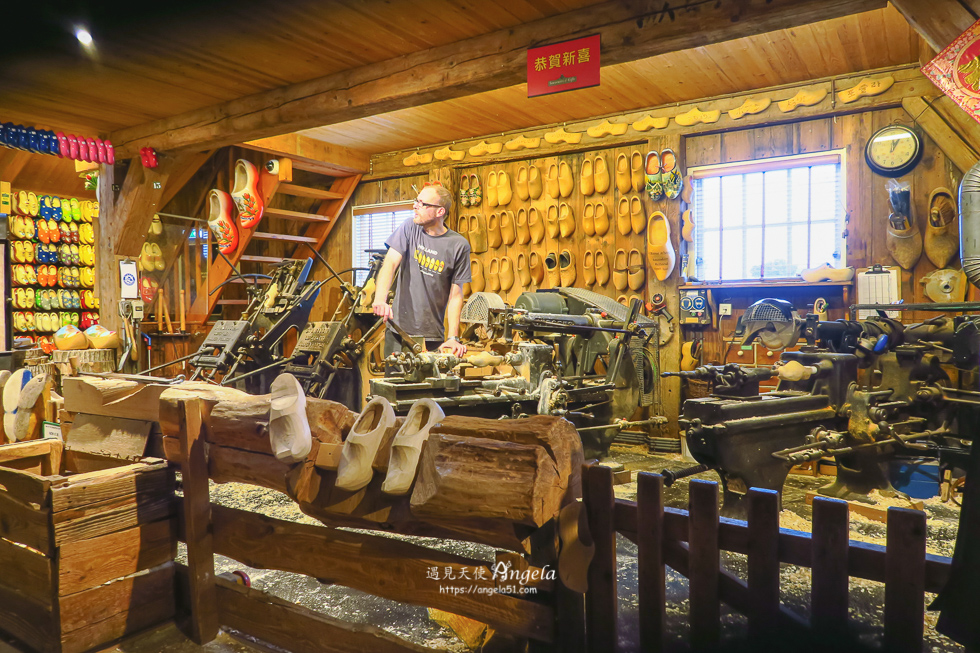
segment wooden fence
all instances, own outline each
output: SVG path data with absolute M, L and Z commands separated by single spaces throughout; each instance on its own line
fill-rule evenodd
M 640 650 L 660 651 L 666 641 L 665 564 L 689 579 L 691 647 L 699 650 L 719 646 L 721 602 L 747 616 L 749 639 L 765 641 L 782 637 L 808 637 L 807 641 L 848 642 L 849 576 L 881 582 L 885 584 L 883 651 L 921 653 L 923 644 L 925 592 L 939 592 L 949 575 L 950 558 L 926 554 L 926 516 L 922 511 L 894 508 L 888 510 L 886 547 L 849 540 L 848 503 L 827 497 L 813 500 L 813 534 L 779 529 L 779 496 L 772 490 L 750 489 L 748 522 L 719 518 L 717 483 L 696 480 L 691 482 L 689 511 L 665 508 L 662 476 L 643 472 L 637 478 L 637 502 L 621 500 L 614 497 L 612 472 L 608 467 L 592 466 L 585 469 L 583 489 L 591 531 L 596 544 L 595 556 L 589 571 L 589 590 L 586 596 L 587 651 L 608 653 L 617 649 L 616 532 L 633 541 L 638 546 L 638 589 Z M 780 604 L 780 562 L 812 569 L 811 607 L 809 620 Z M 720 565 L 720 550 L 747 555 L 747 580 L 743 580 Z
M 537 580 L 533 598 L 496 592 L 494 579 L 472 580 L 482 591 L 466 594 L 444 593 L 430 575 L 431 568 L 489 570 L 489 562 L 446 553 L 387 537 L 289 522 L 210 504 L 208 475 L 221 477 L 220 469 L 209 467 L 201 399 L 179 401 L 178 453 L 167 458 L 180 461 L 184 489 L 180 537 L 187 545 L 186 585 L 178 595 L 186 597 L 190 635 L 199 643 L 211 641 L 223 624 L 295 653 L 327 651 L 429 651 L 371 625 L 347 623 L 214 576 L 214 553 L 224 555 L 251 567 L 305 574 L 385 598 L 446 611 L 488 624 L 502 635 L 529 641 L 529 651 L 608 652 L 617 650 L 616 533 L 638 544 L 639 647 L 645 651 L 661 650 L 666 641 L 666 565 L 689 578 L 691 645 L 698 649 L 715 648 L 721 641 L 721 602 L 747 616 L 750 639 L 762 640 L 777 635 L 847 639 L 850 576 L 885 583 L 884 650 L 922 651 L 925 592 L 938 592 L 949 574 L 950 559 L 925 554 L 926 518 L 921 511 L 890 508 L 886 547 L 849 540 L 847 503 L 820 497 L 813 502 L 813 534 L 779 530 L 778 496 L 773 491 L 750 489 L 748 523 L 718 517 L 718 485 L 700 480 L 690 483 L 690 512 L 664 507 L 662 477 L 641 472 L 636 503 L 614 498 L 612 469 L 593 465 L 583 469 L 583 492 L 596 553 L 589 570 L 589 590 L 584 597 L 565 588 L 560 581 Z M 812 569 L 811 610 L 807 619 L 780 604 L 780 563 Z M 529 554 L 499 553 L 496 559 L 534 570 L 557 565 L 556 534 L 551 521 L 531 536 Z M 720 550 L 747 555 L 746 581 L 721 566 Z M 229 479 L 224 480 L 251 481 L 248 473 Z
M 184 496 L 181 505 L 181 540 L 187 544 L 187 567 L 179 574 L 184 585 L 178 593 L 186 603 L 188 633 L 198 644 L 213 640 L 221 626 L 228 626 L 294 653 L 333 651 L 411 652 L 432 651 L 393 635 L 373 625 L 346 623 L 254 589 L 214 576 L 214 554 L 221 554 L 250 567 L 302 574 L 392 600 L 441 610 L 489 625 L 499 637 L 530 641 L 530 651 L 584 651 L 584 613 L 581 596 L 542 575 L 527 584 L 537 591 L 532 597 L 498 592 L 501 582 L 493 579 L 490 562 L 435 550 L 386 536 L 294 523 L 210 503 L 209 476 L 249 483 L 249 473 L 234 479 L 209 467 L 206 445 L 207 426 L 202 419 L 202 400 L 179 401 L 179 452 L 167 458 L 180 461 Z M 497 560 L 530 572 L 556 566 L 555 530 L 548 524 L 532 535 L 528 559 L 509 551 L 498 552 Z M 457 585 L 477 588 L 463 593 L 444 592 L 430 574 L 433 567 L 457 577 L 466 569 L 471 577 Z

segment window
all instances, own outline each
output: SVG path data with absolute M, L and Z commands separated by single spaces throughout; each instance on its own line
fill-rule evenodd
M 370 263 L 371 254 L 366 250 L 386 250 L 385 242 L 398 226 L 407 219 L 412 217 L 413 211 L 410 207 L 406 209 L 405 204 L 399 203 L 398 205 L 367 207 L 354 207 L 353 212 L 353 226 L 352 259 L 354 268 L 365 268 L 355 270 L 354 283 L 359 286 L 367 279 L 367 269 Z
M 802 270 L 827 263 L 833 267 L 845 266 L 843 231 L 842 175 L 843 159 L 840 152 L 825 152 L 815 155 L 762 160 L 726 166 L 692 168 L 694 196 L 692 212 L 694 216 L 697 279 L 703 281 L 724 281 L 793 278 Z

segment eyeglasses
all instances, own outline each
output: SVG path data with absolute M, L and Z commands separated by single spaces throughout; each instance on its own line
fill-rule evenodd
M 416 198 L 413 205 L 419 205 L 425 208 L 442 208 L 441 205 L 428 203 L 422 201 L 418 198 Z

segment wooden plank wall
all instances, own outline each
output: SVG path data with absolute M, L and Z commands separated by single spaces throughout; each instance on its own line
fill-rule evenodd
M 910 125 L 909 115 L 903 109 L 895 108 L 751 129 L 688 137 L 685 142 L 688 167 L 742 161 L 844 148 L 846 152 L 845 172 L 847 229 L 847 265 L 864 268 L 873 264 L 896 265 L 886 250 L 886 222 L 890 211 L 884 178 L 874 174 L 864 161 L 864 149 L 868 139 L 876 130 L 895 122 Z M 714 291 L 715 302 L 732 302 L 733 316 L 721 320 L 717 329 L 704 328 L 704 362 L 723 363 L 729 337 L 738 318 L 749 304 L 764 297 L 778 297 L 792 302 L 801 315 L 810 310 L 815 299 L 822 296 L 829 301 L 829 319 L 846 318 L 846 307 L 839 289 L 831 287 L 814 288 L 730 289 Z M 918 166 L 899 181 L 908 181 L 912 187 L 913 215 L 923 235 L 927 224 L 928 198 L 934 188 L 944 186 L 956 193 L 962 175 L 928 136 L 924 135 L 924 155 Z M 920 279 L 936 268 L 923 253 L 914 270 L 902 272 L 902 297 L 908 302 L 927 302 Z M 779 355 L 757 344 L 754 352 L 740 352 L 737 345 L 732 347 L 728 357 L 729 362 L 771 364 Z M 910 312 L 902 319 L 913 324 L 936 313 Z M 980 297 L 977 289 L 971 287 L 967 299 L 975 301 Z M 852 291 L 848 304 L 855 303 L 856 297 Z M 960 267 L 955 260 L 950 267 Z

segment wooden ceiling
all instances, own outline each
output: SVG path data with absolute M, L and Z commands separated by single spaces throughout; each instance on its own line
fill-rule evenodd
M 890 5 L 884 8 L 791 29 L 777 31 L 602 68 L 602 85 L 594 88 L 528 99 L 525 84 L 304 131 L 307 136 L 374 154 L 560 122 L 635 110 L 750 90 L 916 62 L 919 55 L 919 37 L 897 10 Z
M 116 0 L 60 0 L 61 13 L 31 22 L 14 16 L 11 24 L 35 24 L 39 31 L 8 34 L 0 61 L 0 120 L 88 135 L 101 135 L 328 75 L 511 28 L 577 10 L 589 11 L 601 0 L 295 0 L 284 4 L 243 0 L 199 8 L 189 0 L 172 0 L 170 13 Z M 802 26 L 603 67 L 601 87 L 528 100 L 523 84 L 366 117 L 302 132 L 310 137 L 369 154 L 383 152 L 725 94 L 916 62 L 919 55 L 919 38 L 899 12 L 890 6 Z M 20 179 L 43 177 L 51 192 L 74 190 L 78 178 L 66 161 L 65 184 L 57 185 L 50 161 L 38 162 L 20 162 Z M 67 27 L 80 22 L 87 24 L 95 36 L 96 51 L 84 54 Z M 75 19 L 73 10 L 89 1 L 89 21 Z M 4 174 L 5 159 L 0 159 L 0 177 L 11 178 Z M 44 31 L 46 39 L 27 37 Z
M 29 3 L 16 3 L 4 17 L 4 24 L 31 26 L 30 30 L 5 29 L 0 71 L 0 117 L 5 121 L 48 127 L 95 136 L 204 107 L 530 22 L 594 4 L 601 0 L 315 0 L 212 2 L 166 1 L 169 13 L 153 13 L 155 3 L 88 0 L 88 18 L 71 3 L 59 1 L 60 13 L 33 14 Z M 89 54 L 80 47 L 70 27 L 85 23 L 94 36 L 95 49 Z

